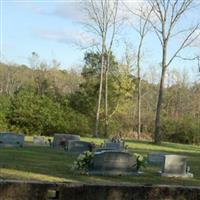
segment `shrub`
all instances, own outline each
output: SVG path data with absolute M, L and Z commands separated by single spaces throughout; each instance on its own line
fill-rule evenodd
M 174 120 L 176 119 L 169 118 L 165 118 L 161 127 L 163 139 L 164 140 L 172 142 L 182 143 L 189 144 L 199 144 L 200 142 L 200 134 L 199 136 L 200 128 L 199 119 L 196 119 L 192 117 L 188 116 L 182 116 L 184 117 Z

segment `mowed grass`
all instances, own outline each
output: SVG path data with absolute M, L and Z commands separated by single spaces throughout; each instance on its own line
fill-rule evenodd
M 161 169 L 159 167 L 147 165 L 145 169 L 141 170 L 145 173 L 138 176 L 98 176 L 80 175 L 72 170 L 72 166 L 76 156 L 67 154 L 61 150 L 56 150 L 49 147 L 33 146 L 31 144 L 31 137 L 26 137 L 27 145 L 22 148 L 14 148 L 12 147 L 0 148 L 0 179 L 11 179 L 30 180 L 34 180 L 56 182 L 90 183 L 88 184 L 101 183 L 135 184 L 153 184 L 186 185 L 200 185 L 200 147 L 198 146 L 167 143 L 163 143 L 160 145 L 155 145 L 150 142 L 144 141 L 127 140 L 126 143 L 128 145 L 130 153 L 139 153 L 146 157 L 149 152 L 164 152 L 174 154 L 186 155 L 188 158 L 188 164 L 191 168 L 191 172 L 194 173 L 194 178 L 183 179 L 181 178 L 172 178 L 160 177 L 157 172 Z M 82 140 L 95 142 L 96 144 L 100 144 L 104 141 L 102 139 L 86 138 L 81 138 Z

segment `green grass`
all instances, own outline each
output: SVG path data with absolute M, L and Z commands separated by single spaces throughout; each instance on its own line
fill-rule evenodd
M 0 148 L 0 179 L 12 179 L 35 180 L 55 182 L 64 182 L 105 183 L 150 184 L 160 184 L 193 185 L 200 185 L 200 146 L 187 145 L 168 143 L 164 143 L 160 145 L 155 145 L 146 141 L 139 141 L 127 140 L 125 144 L 128 144 L 130 153 L 139 153 L 145 156 L 150 152 L 164 152 L 176 154 L 185 155 L 188 157 L 188 163 L 191 168 L 191 172 L 194 173 L 194 178 L 185 179 L 160 177 L 157 173 L 160 170 L 159 167 L 148 166 L 143 170 L 145 174 L 138 176 L 92 176 L 76 174 L 76 173 L 72 171 L 72 164 L 76 157 L 72 155 L 68 155 L 61 150 L 55 150 L 48 147 L 32 146 L 30 145 L 31 137 L 27 137 L 26 140 L 28 145 L 22 148 L 14 148 L 10 147 L 4 148 Z M 95 142 L 97 144 L 101 144 L 104 140 L 89 138 L 82 138 L 82 140 Z

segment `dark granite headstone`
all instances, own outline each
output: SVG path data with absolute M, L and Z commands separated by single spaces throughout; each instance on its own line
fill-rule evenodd
M 24 143 L 24 135 L 20 135 L 15 133 L 11 133 L 7 132 L 9 133 L 0 133 L 0 146 L 11 146 L 22 147 Z
M 86 151 L 92 151 L 92 144 L 89 142 L 74 140 L 69 140 L 67 145 L 66 152 L 71 153 L 78 153 L 78 154 L 82 153 Z
M 104 143 L 101 148 L 96 149 L 97 152 L 104 151 L 126 151 L 124 144 L 124 142 L 122 141 L 114 142 L 108 139 L 104 141 Z
M 65 134 L 54 134 L 53 142 L 52 144 L 53 148 L 64 148 L 66 147 L 69 140 L 78 140 L 78 141 L 80 140 L 80 136 L 79 135 Z
M 118 151 L 120 152 L 114 151 L 105 151 L 101 152 L 95 153 L 93 160 L 93 164 L 90 170 L 89 169 L 89 174 L 106 175 L 126 175 L 137 174 L 136 165 L 136 158 L 130 154 L 126 152 L 124 152 Z
M 153 153 L 149 153 L 148 156 L 148 163 L 151 164 L 158 165 L 162 165 L 164 161 L 164 157 L 166 154 L 167 153 L 157 152 L 151 152 Z

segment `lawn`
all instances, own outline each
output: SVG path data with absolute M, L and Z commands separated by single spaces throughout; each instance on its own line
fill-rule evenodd
M 72 164 L 76 157 L 72 155 L 67 154 L 61 150 L 55 150 L 48 147 L 34 146 L 30 144 L 31 139 L 26 137 L 27 144 L 22 148 L 14 148 L 10 147 L 4 148 L 0 148 L 0 179 L 12 179 L 35 180 L 55 182 L 92 183 L 106 183 L 141 184 L 158 184 L 191 185 L 200 185 L 200 147 L 198 146 L 169 143 L 163 143 L 160 145 L 155 145 L 149 142 L 141 141 L 127 140 L 126 143 L 128 145 L 130 153 L 139 153 L 145 156 L 150 152 L 164 152 L 176 154 L 185 155 L 188 157 L 188 163 L 191 169 L 191 172 L 194 173 L 194 178 L 185 179 L 160 177 L 157 173 L 160 169 L 159 167 L 154 167 L 147 165 L 145 169 L 143 169 L 144 174 L 137 176 L 92 176 L 76 174 L 72 169 Z M 82 138 L 82 140 L 95 142 L 96 144 L 100 144 L 104 140 L 89 138 Z

